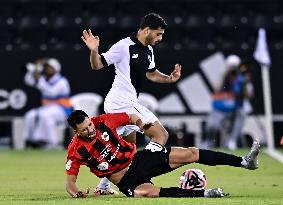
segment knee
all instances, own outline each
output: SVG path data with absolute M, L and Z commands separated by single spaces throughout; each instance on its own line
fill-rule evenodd
M 199 149 L 198 149 L 194 147 L 188 147 L 190 148 L 186 148 L 188 149 L 189 157 L 191 162 L 197 162 L 199 159 Z
M 199 158 L 199 152 L 197 148 L 191 147 L 187 147 L 189 148 L 183 148 L 177 149 L 178 152 L 175 158 L 176 158 L 175 161 L 179 164 L 184 164 L 197 162 Z
M 134 197 L 146 197 L 148 195 L 148 191 L 146 190 L 134 190 Z

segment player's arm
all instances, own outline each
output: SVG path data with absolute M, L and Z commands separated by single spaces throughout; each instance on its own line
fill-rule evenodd
M 174 69 L 172 73 L 169 75 L 167 75 L 163 73 L 156 69 L 156 70 L 152 72 L 148 72 L 146 73 L 146 77 L 150 80 L 154 82 L 161 83 L 173 83 L 179 80 L 179 79 L 181 75 L 181 65 L 177 64 L 176 64 Z
M 67 175 L 66 182 L 66 189 L 68 193 L 69 193 L 71 197 L 76 198 L 84 198 L 88 196 L 89 190 L 88 188 L 86 192 L 82 191 L 79 191 L 77 186 L 76 185 L 77 175 Z
M 90 50 L 90 60 L 91 66 L 93 70 L 98 70 L 104 67 L 103 62 L 102 64 L 101 56 L 98 52 L 99 42 L 100 41 L 98 36 L 93 36 L 93 35 L 90 29 L 88 31 L 86 30 L 83 31 L 83 35 L 81 37 L 84 42 L 86 45 Z

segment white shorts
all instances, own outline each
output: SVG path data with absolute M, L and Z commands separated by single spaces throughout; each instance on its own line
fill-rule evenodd
M 137 102 L 131 100 L 127 103 L 118 101 L 111 101 L 106 98 L 105 102 L 104 103 L 104 109 L 105 113 L 119 113 L 124 112 L 128 114 L 135 114 L 140 117 L 141 120 L 146 123 L 159 121 L 157 117 L 148 109 L 144 106 Z M 139 129 L 137 126 L 133 125 L 128 125 L 126 126 L 122 126 L 117 129 L 118 134 L 124 136 L 126 136 L 135 131 L 138 131 Z

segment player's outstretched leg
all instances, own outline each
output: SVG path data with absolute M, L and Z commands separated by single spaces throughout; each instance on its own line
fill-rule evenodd
M 208 189 L 202 190 L 189 190 L 176 187 L 172 187 L 168 188 L 161 188 L 160 190 L 159 197 L 200 197 L 213 198 L 217 198 L 224 197 L 225 195 L 223 191 L 223 189 L 219 188 Z
M 257 157 L 259 153 L 259 150 L 260 146 L 258 141 L 254 141 L 250 151 L 248 154 L 242 157 L 239 157 L 235 155 L 222 152 L 218 152 L 216 151 L 199 149 L 199 154 L 198 158 L 199 158 L 197 162 L 201 164 L 209 165 L 210 166 L 223 165 L 227 165 L 237 167 L 241 167 L 246 169 L 253 170 L 258 168 L 258 162 Z
M 243 157 L 242 166 L 244 168 L 251 170 L 257 169 L 258 167 L 258 161 L 257 157 L 259 153 L 259 151 L 260 145 L 258 141 L 254 141 L 251 148 L 249 153 Z

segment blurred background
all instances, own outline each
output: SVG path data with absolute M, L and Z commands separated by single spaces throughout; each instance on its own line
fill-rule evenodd
M 240 134 L 236 139 L 236 146 L 229 147 L 225 142 L 232 125 L 224 132 L 222 128 L 213 140 L 214 144 L 205 146 L 222 146 L 233 149 L 249 145 L 252 138 L 259 138 L 263 144 L 267 144 L 267 135 L 263 94 L 263 84 L 261 67 L 253 56 L 256 46 L 259 28 L 264 28 L 266 32 L 267 44 L 272 64 L 269 71 L 272 101 L 272 124 L 274 128 L 272 135 L 275 147 L 281 147 L 280 142 L 283 131 L 283 97 L 280 93 L 283 73 L 283 2 L 276 0 L 146 0 L 141 1 L 127 0 L 13 0 L 0 0 L 0 54 L 1 64 L 0 87 L 0 149 L 23 149 L 27 146 L 23 135 L 25 113 L 31 109 L 41 105 L 41 94 L 38 90 L 26 84 L 24 79 L 27 72 L 32 70 L 28 63 L 35 65 L 40 58 L 46 63 L 48 58 L 55 58 L 60 62 L 61 72 L 69 82 L 71 90 L 70 97 L 73 107 L 87 109 L 88 114 L 95 115 L 103 112 L 103 100 L 111 86 L 115 74 L 113 67 L 94 72 L 90 69 L 89 58 L 89 51 L 84 45 L 80 37 L 83 29 L 92 29 L 93 33 L 100 37 L 100 53 L 107 51 L 116 41 L 129 36 L 132 32 L 137 31 L 141 17 L 150 12 L 155 12 L 164 17 L 168 24 L 168 28 L 165 32 L 162 43 L 155 47 L 155 55 L 156 67 L 165 74 L 170 74 L 175 63 L 180 63 L 182 67 L 182 78 L 175 84 L 154 84 L 146 80 L 140 98 L 141 102 L 157 114 L 160 120 L 168 129 L 171 136 L 168 143 L 173 145 L 190 146 L 201 146 L 206 142 L 207 130 L 207 118 L 212 109 L 213 95 L 218 89 L 227 70 L 227 57 L 232 54 L 236 55 L 242 60 L 237 69 L 243 66 L 250 75 L 249 82 L 252 86 L 253 94 L 245 100 L 245 118 Z M 58 134 L 60 146 L 66 145 L 70 137 L 70 130 L 66 129 L 66 125 L 63 121 L 55 129 Z M 137 143 L 143 144 L 147 139 L 143 139 Z M 234 124 L 235 114 L 230 122 Z

